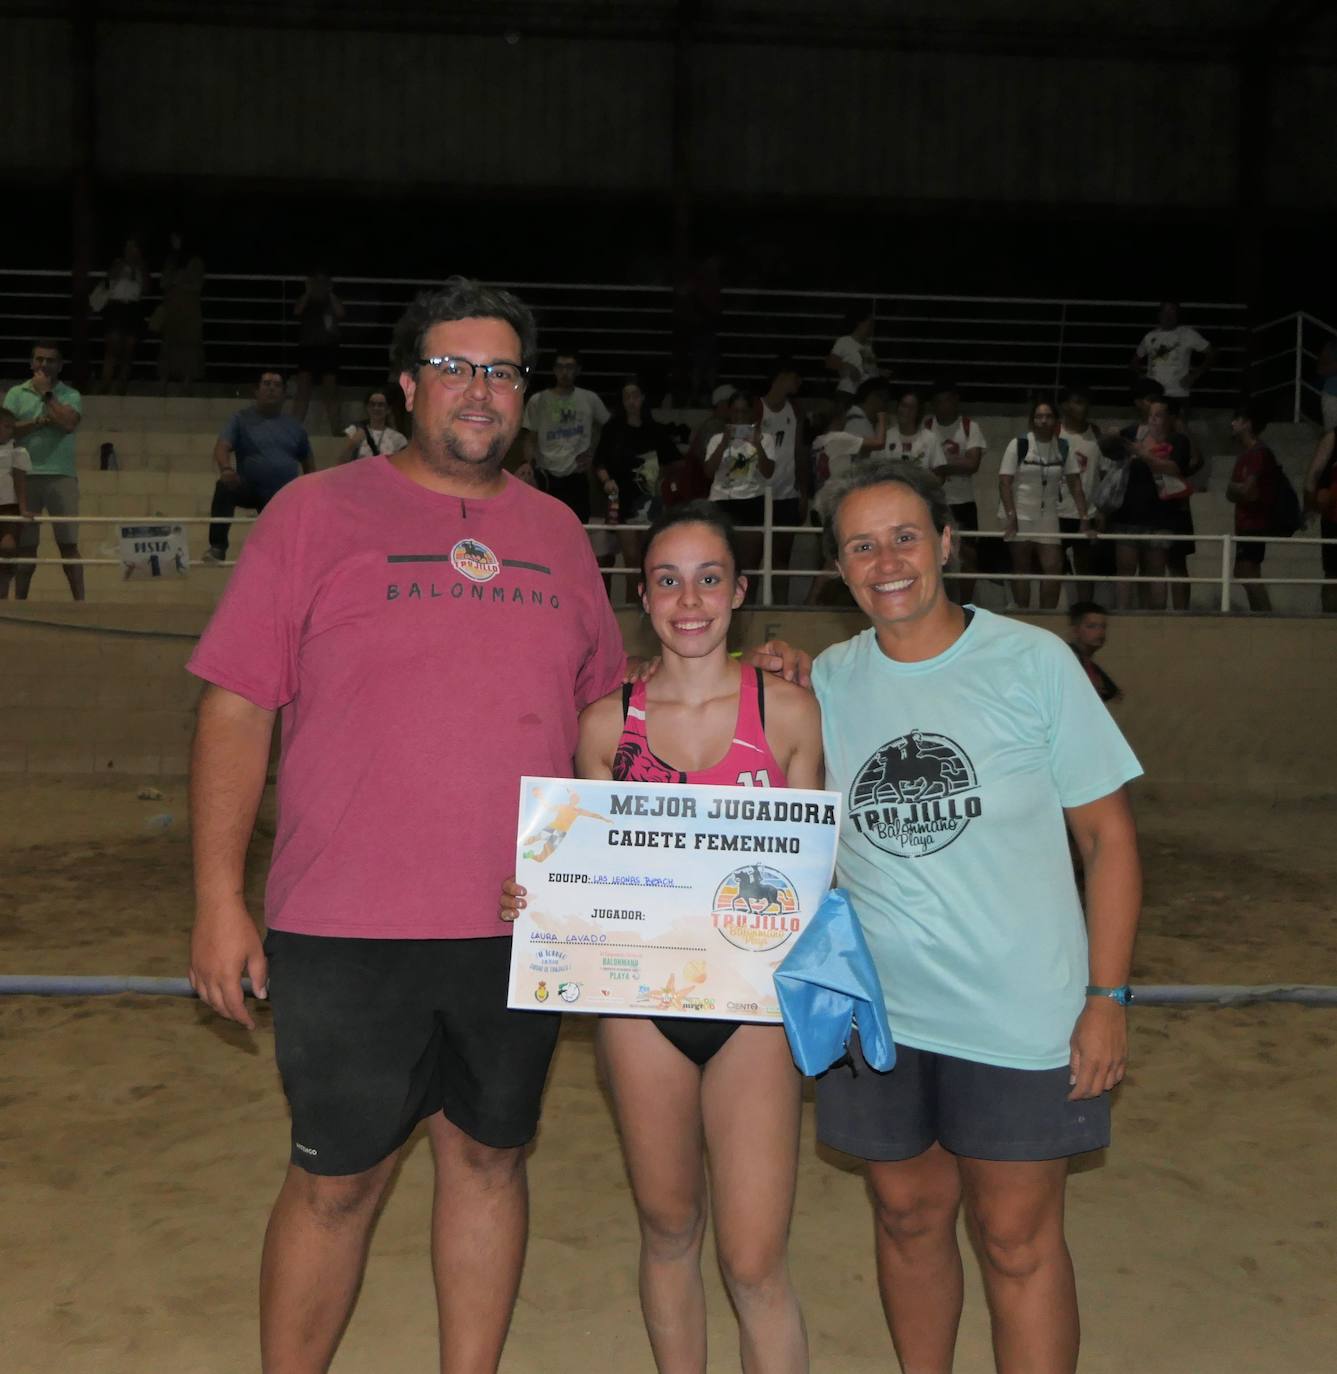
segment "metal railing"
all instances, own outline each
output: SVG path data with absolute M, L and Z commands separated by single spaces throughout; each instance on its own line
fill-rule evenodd
M 1023 399 L 1073 381 L 1087 385 L 1099 399 L 1122 400 L 1129 391 L 1133 350 L 1154 321 L 1157 302 L 724 288 L 720 318 L 710 326 L 685 320 L 671 287 L 655 284 L 505 282 L 536 310 L 546 362 L 559 344 L 581 349 L 586 384 L 608 393 L 628 374 L 644 375 L 657 399 L 667 392 L 686 402 L 693 355 L 701 351 L 698 383 L 717 379 L 757 388 L 779 353 L 796 359 L 811 390 L 829 390 L 836 380 L 824 363 L 851 307 L 871 302 L 879 320 L 874 345 L 884 371 L 905 384 L 923 386 L 948 375 L 976 399 Z M 209 274 L 204 289 L 204 335 L 209 381 L 232 385 L 249 382 L 262 367 L 292 371 L 297 365 L 299 325 L 293 309 L 305 286 L 301 275 Z M 340 370 L 345 382 L 382 385 L 390 374 L 388 349 L 394 324 L 413 295 L 433 282 L 405 278 L 340 277 L 334 286 L 348 313 L 341 325 Z M 67 342 L 74 303 L 69 271 L 0 269 L 0 374 L 23 376 L 32 339 L 46 335 Z M 1206 405 L 1225 403 L 1241 394 L 1252 340 L 1243 306 L 1237 303 L 1185 302 L 1184 314 L 1217 348 L 1217 362 L 1194 392 Z M 138 344 L 135 378 L 155 378 L 159 339 L 147 334 Z M 94 362 L 101 352 L 101 320 L 89 320 Z M 150 292 L 143 304 L 150 309 L 160 298 Z
M 1256 326 L 1252 331 L 1252 355 L 1248 390 L 1252 396 L 1275 396 L 1278 410 L 1295 422 L 1320 418 L 1322 386 L 1316 372 L 1317 361 L 1325 345 L 1337 337 L 1337 328 L 1306 311 L 1297 311 Z
M 1298 534 L 1293 536 L 1214 534 L 1131 533 L 1048 533 L 1044 538 L 1083 545 L 1151 542 L 1161 544 L 1192 541 L 1219 546 L 1218 570 L 1213 576 L 1121 574 L 1102 571 L 1047 573 L 1009 570 L 962 571 L 957 566 L 943 572 L 946 579 L 1009 584 L 1015 582 L 1105 585 L 1210 586 L 1217 588 L 1216 609 L 1222 614 L 1232 611 L 1232 590 L 1237 587 L 1337 587 L 1337 580 L 1323 577 L 1237 577 L 1234 572 L 1237 544 L 1247 542 L 1286 546 L 1337 546 L 1337 540 Z M 776 599 L 776 580 L 835 580 L 840 574 L 825 567 L 781 568 L 774 566 L 774 536 L 791 534 L 797 539 L 820 539 L 823 531 L 813 526 L 786 526 L 773 523 L 773 497 L 766 492 L 762 525 L 737 527 L 740 533 L 762 534 L 761 566 L 741 570 L 751 579 L 760 579 L 759 609 L 799 609 Z M 253 524 L 257 517 L 178 516 L 158 513 L 152 516 L 37 516 L 37 524 L 69 523 L 108 527 L 176 524 L 190 526 Z M 104 550 L 99 556 L 70 558 L 14 553 L 4 560 L 3 567 L 11 571 L 20 566 L 124 566 L 121 559 Z M 643 533 L 649 525 L 590 523 L 584 526 L 598 546 L 601 538 L 625 531 Z M 622 565 L 601 566 L 604 578 L 635 579 L 639 570 Z M 1002 530 L 958 531 L 973 540 L 1011 540 Z M 208 569 L 235 567 L 235 559 L 194 563 L 190 567 Z M 29 518 L 0 514 L 0 525 L 23 523 Z

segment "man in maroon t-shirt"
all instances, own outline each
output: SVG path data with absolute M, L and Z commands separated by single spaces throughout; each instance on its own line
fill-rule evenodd
M 412 305 L 395 336 L 401 384 L 415 423 L 408 448 L 290 482 L 265 509 L 189 666 L 207 684 L 200 705 L 190 784 L 198 911 L 191 946 L 191 982 L 210 1007 L 250 1027 L 239 975 L 273 1003 L 277 1061 L 292 1114 L 291 1160 L 266 1233 L 261 1272 L 261 1345 L 264 1370 L 324 1370 L 332 1359 L 360 1283 L 371 1225 L 402 1145 L 425 1120 L 436 1173 L 433 1252 L 441 1330 L 449 1333 L 452 1369 L 496 1369 L 520 1276 L 526 1231 L 525 1145 L 534 1135 L 558 1017 L 506 1009 L 510 940 L 496 913 L 501 881 L 512 871 L 520 776 L 570 773 L 579 711 L 622 681 L 623 643 L 587 539 L 569 510 L 505 473 L 501 464 L 519 428 L 536 331 L 530 311 L 512 296 L 457 277 Z M 275 715 L 283 710 L 279 823 L 267 888 L 264 947 L 243 900 L 243 862 L 265 781 Z
M 1260 437 L 1267 424 L 1267 415 L 1255 402 L 1238 407 L 1232 422 L 1232 432 L 1243 450 L 1236 462 L 1226 491 L 1227 499 L 1235 504 L 1235 532 L 1237 539 L 1234 577 L 1242 579 L 1260 578 L 1267 545 L 1261 536 L 1271 533 L 1277 501 L 1277 459 Z M 1245 589 L 1250 610 L 1257 612 L 1271 612 L 1268 588 L 1260 583 L 1247 583 Z

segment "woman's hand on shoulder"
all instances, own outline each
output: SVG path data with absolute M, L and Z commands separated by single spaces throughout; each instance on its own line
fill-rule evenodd
M 746 664 L 778 676 L 787 682 L 796 684 L 804 688 L 811 688 L 812 655 L 779 639 L 772 639 L 759 646 L 745 650 L 742 655 L 742 661 Z

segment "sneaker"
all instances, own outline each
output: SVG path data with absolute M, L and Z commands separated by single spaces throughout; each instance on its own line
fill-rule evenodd
M 210 546 L 204 554 L 201 561 L 205 564 L 220 564 L 226 561 L 227 553 L 225 549 L 220 549 Z

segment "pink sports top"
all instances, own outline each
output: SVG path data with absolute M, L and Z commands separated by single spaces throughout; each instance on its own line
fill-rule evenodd
M 786 775 L 771 750 L 764 733 L 764 681 L 761 669 L 743 670 L 740 677 L 739 703 L 733 738 L 724 757 L 711 767 L 690 773 L 676 769 L 655 755 L 649 747 L 646 723 L 646 687 L 643 681 L 623 685 L 624 727 L 616 749 L 612 770 L 613 780 L 638 782 L 787 787 Z

